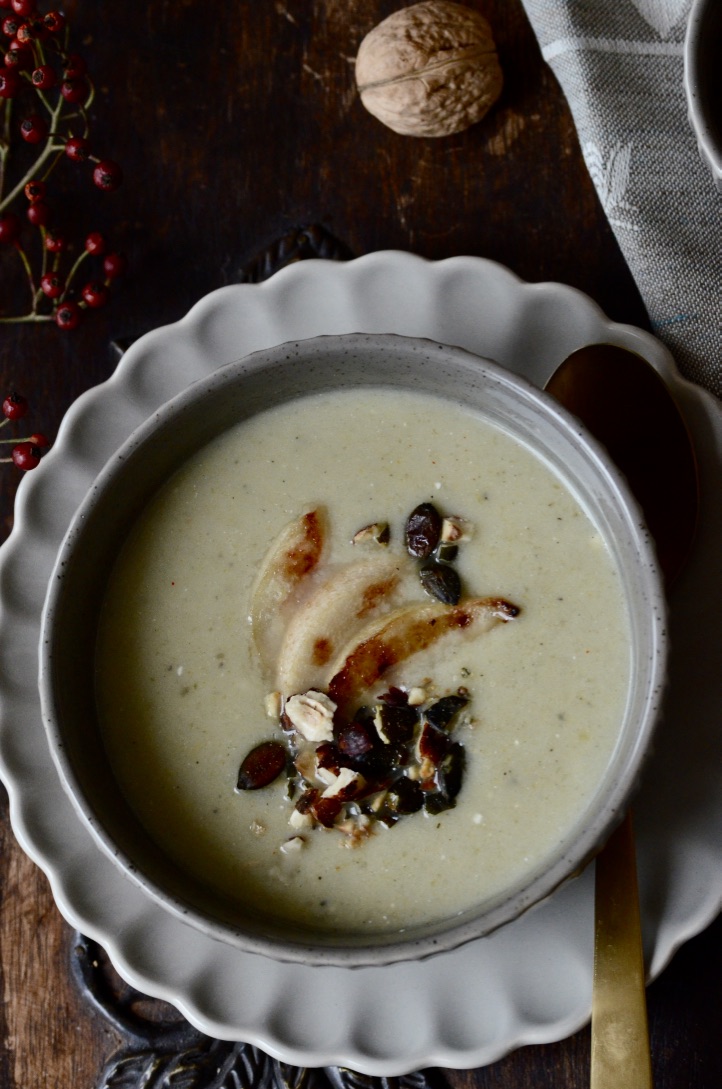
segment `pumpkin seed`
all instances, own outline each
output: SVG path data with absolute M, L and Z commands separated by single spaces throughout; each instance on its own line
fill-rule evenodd
M 405 532 L 407 548 L 410 554 L 418 558 L 423 559 L 429 557 L 439 543 L 443 521 L 439 512 L 431 503 L 422 503 L 413 510 L 407 520 Z
M 273 782 L 285 769 L 287 760 L 287 750 L 280 742 L 269 740 L 259 744 L 246 755 L 240 767 L 237 782 L 237 790 L 253 790 L 262 788 Z
M 433 560 L 424 564 L 419 571 L 420 580 L 424 589 L 429 595 L 446 604 L 458 605 L 461 595 L 461 582 L 457 571 L 447 564 Z

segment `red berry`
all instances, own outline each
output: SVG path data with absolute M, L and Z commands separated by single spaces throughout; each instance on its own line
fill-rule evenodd
M 39 447 L 28 441 L 24 441 L 19 443 L 13 447 L 12 454 L 12 460 L 17 467 L 25 471 L 33 469 L 39 464 L 42 452 Z
M 29 439 L 30 443 L 42 449 L 48 448 L 50 445 L 50 440 L 42 433 L 33 433 Z
M 106 285 L 101 281 L 96 281 L 86 284 L 83 288 L 81 294 L 83 299 L 90 308 L 98 308 L 104 306 L 108 301 L 110 293 Z
M 20 132 L 23 139 L 30 144 L 35 144 L 40 142 L 46 138 L 48 134 L 48 125 L 45 119 L 39 115 L 32 115 L 22 121 L 20 127 Z
M 32 68 L 34 65 L 34 60 L 32 50 L 28 46 L 19 44 L 16 39 L 10 43 L 4 58 L 5 68 L 15 71 Z
M 79 137 L 72 137 L 67 140 L 65 147 L 65 153 L 72 161 L 83 162 L 87 160 L 90 150 L 89 143 L 86 139 Z
M 27 399 L 22 395 L 13 390 L 4 400 L 2 404 L 2 411 L 6 418 L 13 420 L 21 419 L 27 414 L 29 407 Z
M 2 32 L 9 38 L 14 38 L 22 22 L 18 17 L 13 15 L 5 18 L 2 23 Z
M 11 98 L 16 94 L 20 86 L 20 77 L 18 76 L 17 69 L 12 67 L 2 67 L 0 70 L 0 98 Z
M 33 15 L 36 9 L 36 4 L 35 0 L 11 0 L 11 7 L 14 12 L 19 15 L 25 17 Z
M 94 255 L 101 255 L 106 252 L 107 245 L 105 237 L 99 232 L 91 232 L 87 237 L 85 241 L 85 248 L 88 253 Z
M 87 73 L 87 65 L 83 57 L 77 54 L 70 54 L 67 58 L 63 68 L 65 77 L 69 79 L 79 78 L 83 76 Z
M 55 253 L 63 252 L 67 247 L 67 239 L 60 231 L 47 230 L 45 238 L 45 247 L 48 252 Z
M 57 80 L 57 76 L 54 68 L 50 65 L 44 64 L 34 69 L 31 76 L 31 80 L 34 86 L 41 90 L 48 90 L 55 86 Z
M 19 235 L 21 222 L 18 216 L 14 213 L 10 212 L 0 217 L 0 244 L 5 243 L 11 243 L 15 241 Z
M 65 285 L 62 279 L 55 273 L 50 272 L 43 275 L 40 280 L 40 285 L 41 289 L 46 296 L 52 299 L 58 298 L 63 293 Z
M 62 12 L 56 10 L 48 12 L 43 18 L 43 21 L 46 27 L 51 34 L 58 34 L 65 28 L 66 22 L 66 17 Z
M 124 275 L 127 269 L 127 259 L 124 254 L 112 252 L 106 255 L 103 262 L 103 269 L 106 277 L 111 280 Z
M 36 36 L 34 32 L 34 25 L 24 21 L 17 30 L 16 39 L 20 45 L 27 46 L 31 43 Z
M 66 101 L 73 104 L 84 102 L 88 96 L 89 92 L 89 85 L 83 77 L 65 78 L 60 87 L 61 94 Z
M 55 313 L 55 320 L 58 327 L 64 330 L 71 330 L 77 327 L 81 319 L 81 311 L 78 305 L 74 301 L 69 301 L 61 304 Z
M 93 172 L 93 180 L 96 186 L 101 189 L 108 192 L 116 190 L 121 185 L 123 178 L 122 168 L 116 163 L 110 160 L 103 160 L 97 164 Z
M 31 224 L 35 226 L 46 226 L 50 220 L 51 214 L 51 210 L 48 204 L 42 200 L 38 200 L 28 206 L 26 213 L 28 219 Z
M 46 193 L 46 186 L 44 182 L 40 180 L 33 180 L 25 184 L 24 192 L 27 199 L 32 203 L 33 203 L 44 198 Z

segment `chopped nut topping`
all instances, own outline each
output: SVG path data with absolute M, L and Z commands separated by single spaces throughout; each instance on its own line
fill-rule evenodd
M 414 692 L 415 704 L 410 704 L 410 691 L 393 686 L 378 696 L 375 705 L 359 708 L 350 722 L 334 722 L 335 703 L 324 693 L 311 690 L 288 699 L 284 713 L 287 738 L 285 746 L 269 741 L 251 751 L 244 764 L 260 752 L 262 756 L 270 744 L 285 750 L 289 798 L 296 799 L 289 817 L 289 826 L 298 833 L 321 827 L 343 832 L 345 846 L 355 847 L 381 826 L 391 828 L 402 818 L 422 810 L 434 815 L 453 807 L 464 775 L 464 747 L 450 735 L 460 721 L 471 695 L 463 686 L 454 693 L 440 695 L 429 677 Z M 286 853 L 300 849 L 304 839 L 297 835 L 281 848 Z M 318 740 L 311 740 L 298 726 L 311 733 L 315 729 Z
M 266 833 L 267 830 L 265 825 L 260 822 L 256 820 L 253 820 L 250 825 L 250 829 L 253 834 L 257 836 L 261 836 Z
M 375 522 L 360 529 L 355 533 L 352 539 L 352 544 L 374 543 L 383 547 L 388 546 L 390 539 L 390 530 L 388 522 Z
M 282 853 L 287 854 L 295 853 L 301 850 L 305 845 L 305 841 L 303 837 L 299 836 L 295 836 L 281 845 L 280 849 Z
M 372 834 L 371 823 L 367 815 L 362 814 L 357 817 L 347 819 L 338 823 L 335 827 L 345 835 L 341 841 L 340 845 L 347 848 L 353 849 L 357 847 Z
M 264 703 L 267 716 L 277 721 L 280 719 L 283 708 L 283 700 L 282 695 L 279 691 L 275 691 L 268 694 L 265 698 Z
M 467 520 L 459 516 L 454 515 L 444 517 L 442 524 L 440 540 L 447 543 L 455 543 L 462 540 L 467 540 L 471 539 L 472 533 L 472 526 Z
M 333 716 L 337 705 L 324 693 L 311 690 L 304 694 L 293 695 L 286 703 L 285 712 L 288 719 L 296 730 L 307 740 L 316 742 L 333 740 Z
M 317 764 L 315 771 L 315 778 L 327 786 L 334 784 L 338 776 L 332 769 L 321 766 Z
M 294 649 L 294 670 L 275 669 L 277 689 L 264 697 L 265 712 L 283 730 L 283 740 L 266 740 L 247 753 L 239 771 L 238 790 L 256 790 L 285 775 L 287 801 L 291 802 L 289 824 L 295 833 L 329 828 L 341 833 L 342 846 L 355 847 L 377 829 L 391 828 L 402 819 L 421 810 L 434 816 L 454 806 L 465 774 L 466 748 L 452 736 L 456 727 L 472 723 L 467 707 L 471 696 L 463 685 L 448 694 L 439 691 L 430 676 L 419 676 L 411 689 L 393 684 L 379 694 L 377 685 L 411 655 L 432 646 L 448 632 L 483 632 L 518 615 L 520 608 L 503 599 L 462 597 L 461 581 L 453 564 L 461 542 L 471 536 L 472 526 L 458 515 L 444 516 L 431 502 L 419 504 L 407 517 L 400 549 L 405 544 L 422 587 L 436 600 L 431 604 L 414 600 L 399 609 L 391 597 L 401 576 L 398 560 L 392 555 L 362 560 L 349 566 L 361 592 L 351 619 L 360 620 L 379 606 L 380 616 L 355 645 L 347 630 L 349 613 L 339 589 L 348 579 L 349 564 L 321 587 L 324 595 L 314 614 L 315 624 Z M 352 545 L 387 546 L 391 538 L 387 522 L 373 522 L 356 531 Z M 264 602 L 274 587 L 279 562 L 289 560 L 289 541 L 295 542 L 299 525 L 274 550 Z M 302 849 L 305 839 L 296 833 L 280 849 L 285 855 Z M 301 680 L 309 661 L 314 666 L 316 680 Z M 332 657 L 351 640 L 341 665 Z M 266 828 L 255 820 L 250 828 L 260 836 Z M 329 665 L 330 681 L 319 667 Z M 377 565 L 391 569 L 379 574 Z
M 418 766 L 418 779 L 423 782 L 432 779 L 435 773 L 437 765 L 428 757 L 423 757 Z
M 314 819 L 310 811 L 303 812 L 294 807 L 289 818 L 289 825 L 298 830 L 311 828 L 314 824 Z
M 311 748 L 307 748 L 300 751 L 296 756 L 294 760 L 294 764 L 301 777 L 310 783 L 317 776 L 317 763 L 315 750 Z
M 359 773 L 348 768 L 341 768 L 338 775 L 334 777 L 334 781 L 322 792 L 322 798 L 341 797 L 345 800 L 354 796 L 364 786 L 364 779 Z

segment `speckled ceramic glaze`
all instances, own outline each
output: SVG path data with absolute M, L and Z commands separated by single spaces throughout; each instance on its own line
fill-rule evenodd
M 694 0 L 689 18 L 685 42 L 684 59 L 684 83 L 690 122 L 696 135 L 701 156 L 709 167 L 718 188 L 722 191 L 722 78 L 720 72 L 720 59 L 722 55 L 722 6 L 718 0 Z
M 461 350 L 418 339 L 359 334 L 286 343 L 226 366 L 164 406 L 132 436 L 101 473 L 78 511 L 58 557 L 47 600 L 41 642 L 40 689 L 45 723 L 62 780 L 80 814 L 106 852 L 159 903 L 219 940 L 285 960 L 353 966 L 414 959 L 452 948 L 489 932 L 545 897 L 588 859 L 626 802 L 648 744 L 660 703 L 665 671 L 665 608 L 654 552 L 637 507 L 604 451 L 550 398 L 510 372 Z M 525 887 L 490 907 L 454 919 L 389 935 L 349 939 L 319 933 L 301 941 L 270 921 L 239 916 L 164 858 L 136 821 L 116 785 L 98 733 L 93 697 L 94 636 L 103 588 L 119 542 L 146 501 L 187 456 L 231 425 L 265 409 L 319 391 L 362 387 L 421 390 L 474 407 L 538 453 L 575 493 L 606 543 L 621 576 L 631 624 L 631 687 L 617 747 L 588 811 L 584 829 L 573 838 L 566 837 L 545 873 L 531 875 Z

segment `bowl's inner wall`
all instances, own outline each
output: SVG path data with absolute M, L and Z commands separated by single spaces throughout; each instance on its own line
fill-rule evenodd
M 561 442 L 555 417 L 540 417 L 535 394 L 520 392 L 517 381 L 503 372 L 486 374 L 473 357 L 461 352 L 450 362 L 445 349 L 400 347 L 396 353 L 365 344 L 349 349 L 294 346 L 269 369 L 263 354 L 225 368 L 179 397 L 142 428 L 100 476 L 61 553 L 56 582 L 49 595 L 44 628 L 45 681 L 42 686 L 53 752 L 70 792 L 104 846 L 154 894 L 174 898 L 174 910 L 200 912 L 212 925 L 239 928 L 272 942 L 294 940 L 319 946 L 340 944 L 340 938 L 312 932 L 290 932 L 282 920 L 249 916 L 243 905 L 218 894 L 188 877 L 158 849 L 130 810 L 114 778 L 99 732 L 94 695 L 94 657 L 98 616 L 112 565 L 128 532 L 149 499 L 180 464 L 225 429 L 268 407 L 322 390 L 363 385 L 422 390 L 475 407 L 536 448 L 572 487 L 610 546 L 622 571 L 638 549 L 629 515 L 621 508 L 613 485 L 573 429 Z M 518 899 L 515 914 L 550 889 L 534 883 L 556 884 L 586 857 L 613 814 L 595 814 L 589 824 L 573 829 L 552 873 L 532 875 L 532 886 Z M 598 794 L 627 792 L 629 776 L 625 769 L 631 753 L 644 744 L 632 729 L 620 745 Z M 651 660 L 642 660 L 635 669 L 627 716 L 630 721 L 641 719 L 649 699 Z M 398 943 L 397 934 L 366 934 L 343 939 L 344 946 Z M 631 607 L 633 644 L 649 644 L 650 635 Z M 405 934 L 405 939 L 421 938 L 449 927 L 442 924 Z M 632 598 L 641 592 L 631 582 L 625 589 Z

